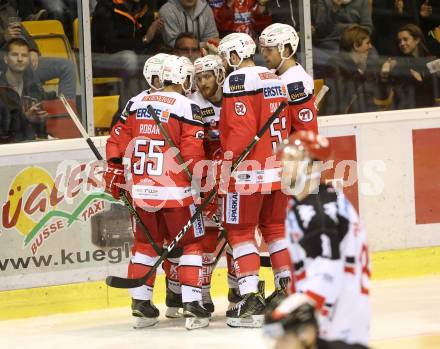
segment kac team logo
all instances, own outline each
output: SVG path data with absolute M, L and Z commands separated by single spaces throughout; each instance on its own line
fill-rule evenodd
M 1 216 L 3 235 L 6 230 L 13 230 L 24 236 L 23 246 L 29 248 L 34 255 L 43 244 L 55 234 L 70 227 L 75 222 L 85 222 L 95 215 L 103 211 L 108 203 L 118 202 L 102 191 L 102 168 L 96 160 L 95 162 L 91 163 L 68 166 L 59 165 L 60 170 L 54 179 L 47 170 L 37 166 L 25 168 L 12 179 L 7 194 L 7 198 L 2 205 Z M 69 208 L 61 210 L 57 207 L 62 205 Z

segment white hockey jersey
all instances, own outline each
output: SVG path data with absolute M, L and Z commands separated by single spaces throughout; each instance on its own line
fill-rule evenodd
M 213 159 L 213 154 L 220 148 L 219 125 L 220 115 L 221 109 L 221 105 L 216 105 L 204 98 L 200 92 L 196 90 L 189 98 L 200 107 L 201 113 L 203 120 L 205 131 L 205 151 L 209 159 Z
M 317 113 L 314 92 L 314 80 L 303 68 L 299 63 L 295 65 L 279 76 L 287 87 L 289 102 L 289 109 L 292 120 L 292 131 L 307 130 L 311 130 L 318 134 Z
M 370 316 L 369 294 L 370 266 L 367 241 L 365 232 L 361 226 L 357 213 L 342 192 L 337 192 L 333 187 L 326 185 L 320 185 L 318 194 L 312 194 L 301 201 L 292 198 L 286 221 L 286 235 L 294 270 L 293 284 L 297 292 L 305 293 L 316 302 L 319 313 L 320 337 L 328 341 L 342 341 L 349 344 L 368 344 Z

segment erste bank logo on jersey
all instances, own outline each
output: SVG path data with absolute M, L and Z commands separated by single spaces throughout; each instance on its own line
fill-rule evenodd
M 263 95 L 265 99 L 270 99 L 280 97 L 286 97 L 287 95 L 287 91 L 284 85 L 279 85 L 275 86 L 263 87 Z

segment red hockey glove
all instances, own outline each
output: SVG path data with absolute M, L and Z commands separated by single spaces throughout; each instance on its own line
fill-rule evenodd
M 124 168 L 122 164 L 116 163 L 109 161 L 107 163 L 107 167 L 105 172 L 103 178 L 105 182 L 105 192 L 111 194 L 114 198 L 118 200 L 120 198 L 121 188 L 126 182 L 125 181 L 124 172 Z

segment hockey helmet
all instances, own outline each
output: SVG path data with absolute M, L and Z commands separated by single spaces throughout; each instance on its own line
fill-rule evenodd
M 286 24 L 278 23 L 274 23 L 264 29 L 259 38 L 260 47 L 270 47 L 277 46 L 279 52 L 283 59 L 283 52 L 286 44 L 290 44 L 292 49 L 292 53 L 289 57 L 285 57 L 286 59 L 291 57 L 296 51 L 299 43 L 299 38 L 297 33 L 295 29 L 291 26 Z
M 222 61 L 220 57 L 216 55 L 208 55 L 203 57 L 199 58 L 194 62 L 195 74 L 196 74 L 208 71 L 213 71 L 216 78 L 216 82 L 220 85 L 224 81 L 225 75 L 225 70 L 223 66 Z
M 143 74 L 146 80 L 150 87 L 153 87 L 153 77 L 156 76 L 160 77 L 163 64 L 165 60 L 170 55 L 163 53 L 159 53 L 147 59 L 144 65 L 143 72 Z
M 225 58 L 229 66 L 236 68 L 241 64 L 244 59 L 252 57 L 255 53 L 256 45 L 252 38 L 248 34 L 244 33 L 233 33 L 224 37 L 220 42 L 218 48 L 219 55 Z M 230 59 L 232 51 L 235 51 L 240 58 L 240 62 L 235 65 L 232 64 Z
M 293 133 L 290 137 L 281 144 L 279 151 L 283 154 L 289 155 L 293 155 L 299 152 L 304 153 L 305 157 L 308 157 L 313 160 L 319 160 L 324 161 L 329 159 L 331 155 L 331 150 L 329 140 L 325 137 L 318 134 L 312 131 L 301 130 Z
M 171 83 L 181 85 L 185 93 L 189 93 L 193 84 L 194 71 L 194 67 L 192 63 L 189 58 L 183 56 L 179 57 L 174 55 L 171 55 L 165 59 L 161 73 L 160 78 L 161 83 L 164 84 L 165 81 L 170 81 Z M 185 88 L 184 84 L 188 77 L 189 79 L 189 87 Z

